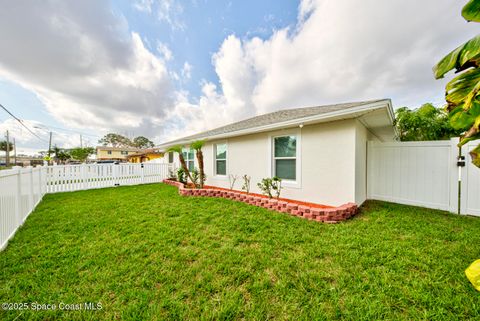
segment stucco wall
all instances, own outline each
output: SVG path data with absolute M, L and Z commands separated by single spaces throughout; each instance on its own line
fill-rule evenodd
M 335 122 L 304 126 L 302 129 L 296 128 L 236 137 L 225 140 L 207 142 L 203 148 L 207 178 L 207 184 L 222 187 L 229 187 L 228 177 L 219 177 L 214 175 L 214 144 L 224 142 L 228 144 L 227 161 L 227 174 L 236 174 L 240 176 L 247 174 L 252 177 L 251 192 L 261 193 L 256 185 L 262 178 L 271 176 L 271 136 L 294 133 L 300 137 L 297 160 L 300 164 L 298 181 L 296 185 L 285 182 L 282 197 L 336 206 L 349 202 L 356 201 L 355 175 L 357 152 L 356 147 L 357 123 L 354 119 Z M 240 189 L 242 184 L 240 177 L 235 184 L 235 189 Z
M 367 178 L 366 174 L 367 162 L 367 142 L 369 135 L 369 133 L 365 127 L 358 121 L 356 121 L 355 149 L 355 203 L 360 206 L 366 199 L 367 192 L 366 190 Z

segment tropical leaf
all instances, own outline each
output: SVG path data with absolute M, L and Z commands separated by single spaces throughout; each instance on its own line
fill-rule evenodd
M 199 140 L 192 142 L 189 146 L 195 150 L 201 150 L 201 149 L 204 145 L 205 144 L 205 140 Z
M 472 163 L 476 166 L 480 168 L 480 145 L 479 145 L 469 153 L 472 159 Z
M 468 110 L 471 106 L 473 101 L 478 94 L 480 89 L 480 68 L 476 68 L 474 69 L 470 69 L 451 80 L 446 86 L 446 101 L 451 105 L 458 105 L 462 103 L 464 104 L 464 110 Z
M 172 146 L 167 149 L 167 152 L 176 152 L 180 154 L 182 151 L 183 146 L 181 145 L 174 145 L 176 146 Z
M 480 0 L 472 0 L 464 6 L 462 10 L 462 16 L 468 21 L 480 22 Z
M 447 55 L 436 65 L 433 68 L 434 75 L 436 79 L 443 78 L 444 75 L 453 69 L 456 69 L 456 73 L 471 67 L 478 67 L 480 64 L 480 35 L 477 36 L 457 48 Z
M 462 108 L 455 108 L 460 110 L 456 112 L 452 112 L 451 116 L 450 117 L 450 124 L 454 129 L 459 130 L 465 130 L 469 128 L 473 125 L 475 121 L 475 117 L 473 117 L 467 113 L 461 111 Z

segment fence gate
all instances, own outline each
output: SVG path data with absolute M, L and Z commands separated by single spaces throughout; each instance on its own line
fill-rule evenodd
M 447 141 L 397 142 L 385 143 L 369 142 L 367 158 L 368 168 L 368 180 L 367 184 L 368 198 L 424 207 L 446 210 L 457 214 L 460 202 L 460 213 L 464 214 L 480 216 L 480 169 L 473 165 L 469 153 L 479 142 L 478 140 L 469 143 L 462 147 L 462 154 L 465 158 L 465 167 L 458 168 L 457 163 L 459 153 L 457 137 Z
M 462 147 L 462 153 L 465 158 L 466 162 L 466 166 L 462 169 L 461 200 L 461 213 L 466 214 L 480 216 L 480 169 L 471 163 L 471 157 L 468 153 L 472 150 L 478 145 L 479 140 L 468 143 Z

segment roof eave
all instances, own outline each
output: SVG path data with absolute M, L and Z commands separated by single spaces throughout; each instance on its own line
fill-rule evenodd
M 296 119 L 282 122 L 240 130 L 227 133 L 209 136 L 199 137 L 192 139 L 177 140 L 156 146 L 156 148 L 161 148 L 165 149 L 177 145 L 184 145 L 196 140 L 213 140 L 245 135 L 268 131 L 289 127 L 306 123 L 312 123 L 331 120 L 337 120 L 336 118 L 344 116 L 352 115 L 352 117 L 346 117 L 341 119 L 356 118 L 353 115 L 360 112 L 379 109 L 386 108 L 391 124 L 393 125 L 395 117 L 390 99 L 385 99 L 372 103 L 365 104 L 360 106 L 342 110 L 306 117 Z

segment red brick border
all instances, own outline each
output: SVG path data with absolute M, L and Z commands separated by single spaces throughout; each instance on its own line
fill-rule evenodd
M 261 197 L 254 195 L 243 194 L 236 191 L 231 191 L 227 190 L 210 188 L 206 189 L 197 189 L 185 188 L 183 184 L 179 182 L 171 180 L 164 180 L 163 183 L 178 187 L 179 194 L 183 196 L 195 196 L 218 197 L 226 198 L 269 209 L 279 212 L 288 214 L 310 220 L 327 223 L 335 223 L 346 220 L 351 217 L 357 214 L 358 208 L 355 203 L 348 203 L 335 208 L 320 208 L 307 206 L 293 202 L 289 202 Z

